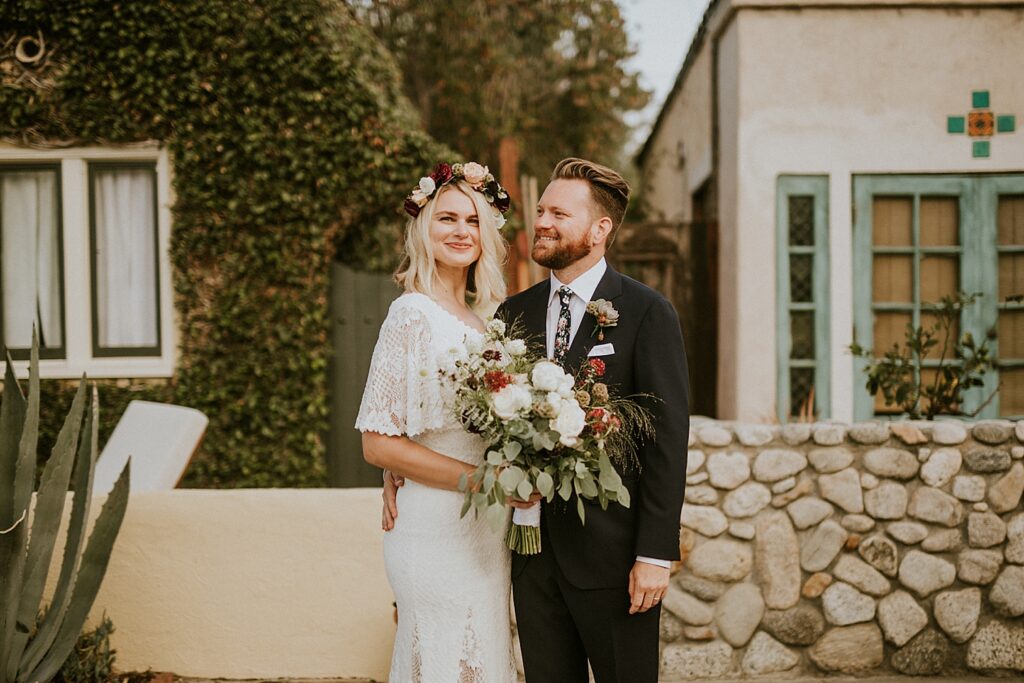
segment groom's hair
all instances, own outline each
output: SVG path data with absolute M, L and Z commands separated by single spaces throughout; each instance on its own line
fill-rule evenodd
M 602 215 L 606 215 L 612 220 L 613 226 L 606 244 L 611 245 L 626 213 L 631 189 L 629 185 L 621 175 L 612 169 L 597 163 L 577 158 L 566 158 L 559 162 L 552 171 L 551 181 L 559 179 L 578 179 L 587 182 L 591 190 L 592 199 Z

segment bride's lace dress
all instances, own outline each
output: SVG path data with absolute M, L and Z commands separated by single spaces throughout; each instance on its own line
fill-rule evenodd
M 509 683 L 516 681 L 509 619 L 510 557 L 501 531 L 494 531 L 482 517 L 477 521 L 472 513 L 460 519 L 463 493 L 436 489 L 408 480 L 398 493 L 399 516 L 393 529 L 384 535 L 385 567 L 397 601 L 399 617 L 389 679 L 390 683 Z M 446 410 L 436 378 L 440 355 L 464 344 L 468 335 L 481 335 L 428 297 L 414 292 L 400 296 L 391 306 L 376 344 L 356 426 L 358 430 L 405 436 L 437 452 L 477 466 L 482 460 L 485 444 L 480 438 L 467 433 Z

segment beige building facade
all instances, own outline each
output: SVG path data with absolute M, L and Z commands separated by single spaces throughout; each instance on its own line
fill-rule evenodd
M 886 410 L 865 391 L 862 365 L 847 350 L 853 341 L 879 350 L 901 337 L 906 323 L 928 324 L 928 305 L 957 290 L 983 294 L 972 311 L 965 311 L 960 327 L 981 335 L 994 329 L 998 368 L 967 402 L 980 406 L 987 391 L 999 385 L 998 397 L 983 408 L 982 416 L 1024 415 L 1024 309 L 1007 297 L 1024 292 L 1024 46 L 1024 1 L 854 1 L 714 0 L 710 6 L 675 84 L 639 157 L 649 215 L 655 220 L 680 221 L 689 225 L 683 265 L 703 272 L 683 322 L 711 321 L 709 334 L 686 339 L 693 362 L 714 364 L 714 386 L 694 386 L 693 392 L 713 392 L 716 417 L 754 421 L 786 420 L 801 412 L 839 420 L 867 419 Z

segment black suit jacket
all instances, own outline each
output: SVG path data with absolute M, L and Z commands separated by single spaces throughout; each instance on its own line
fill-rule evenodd
M 655 436 L 638 445 L 639 467 L 621 472 L 632 497 L 629 509 L 613 502 L 603 511 L 597 502 L 585 502 L 585 524 L 581 524 L 573 498 L 566 504 L 557 495 L 552 503 L 543 503 L 542 526 L 544 552 L 552 551 L 563 574 L 574 586 L 586 589 L 619 587 L 628 584 L 628 575 L 638 555 L 667 560 L 679 560 L 679 522 L 684 493 L 689 421 L 687 366 L 680 324 L 672 305 L 658 292 L 608 267 L 592 298 L 610 300 L 619 313 L 618 325 L 604 330 L 604 341 L 597 342 L 595 317 L 586 313 L 562 365 L 573 374 L 596 344 L 613 344 L 615 354 L 600 356 L 606 365 L 605 381 L 615 395 L 651 394 L 655 400 L 641 400 L 654 417 Z M 534 349 L 544 356 L 550 280 L 546 280 L 506 300 L 495 314 L 510 324 L 518 321 L 528 334 Z M 513 576 L 521 572 L 531 557 L 513 554 Z

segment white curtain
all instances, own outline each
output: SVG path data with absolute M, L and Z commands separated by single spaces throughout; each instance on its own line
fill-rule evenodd
M 154 172 L 146 169 L 102 169 L 95 172 L 95 232 L 98 339 L 100 347 L 152 347 L 158 344 L 158 307 L 157 292 Z
M 40 348 L 59 347 L 64 343 L 61 314 L 60 261 L 57 219 L 56 171 L 43 170 L 0 173 L 0 224 L 2 228 L 3 340 L 9 348 L 30 348 L 33 322 L 40 337 Z

